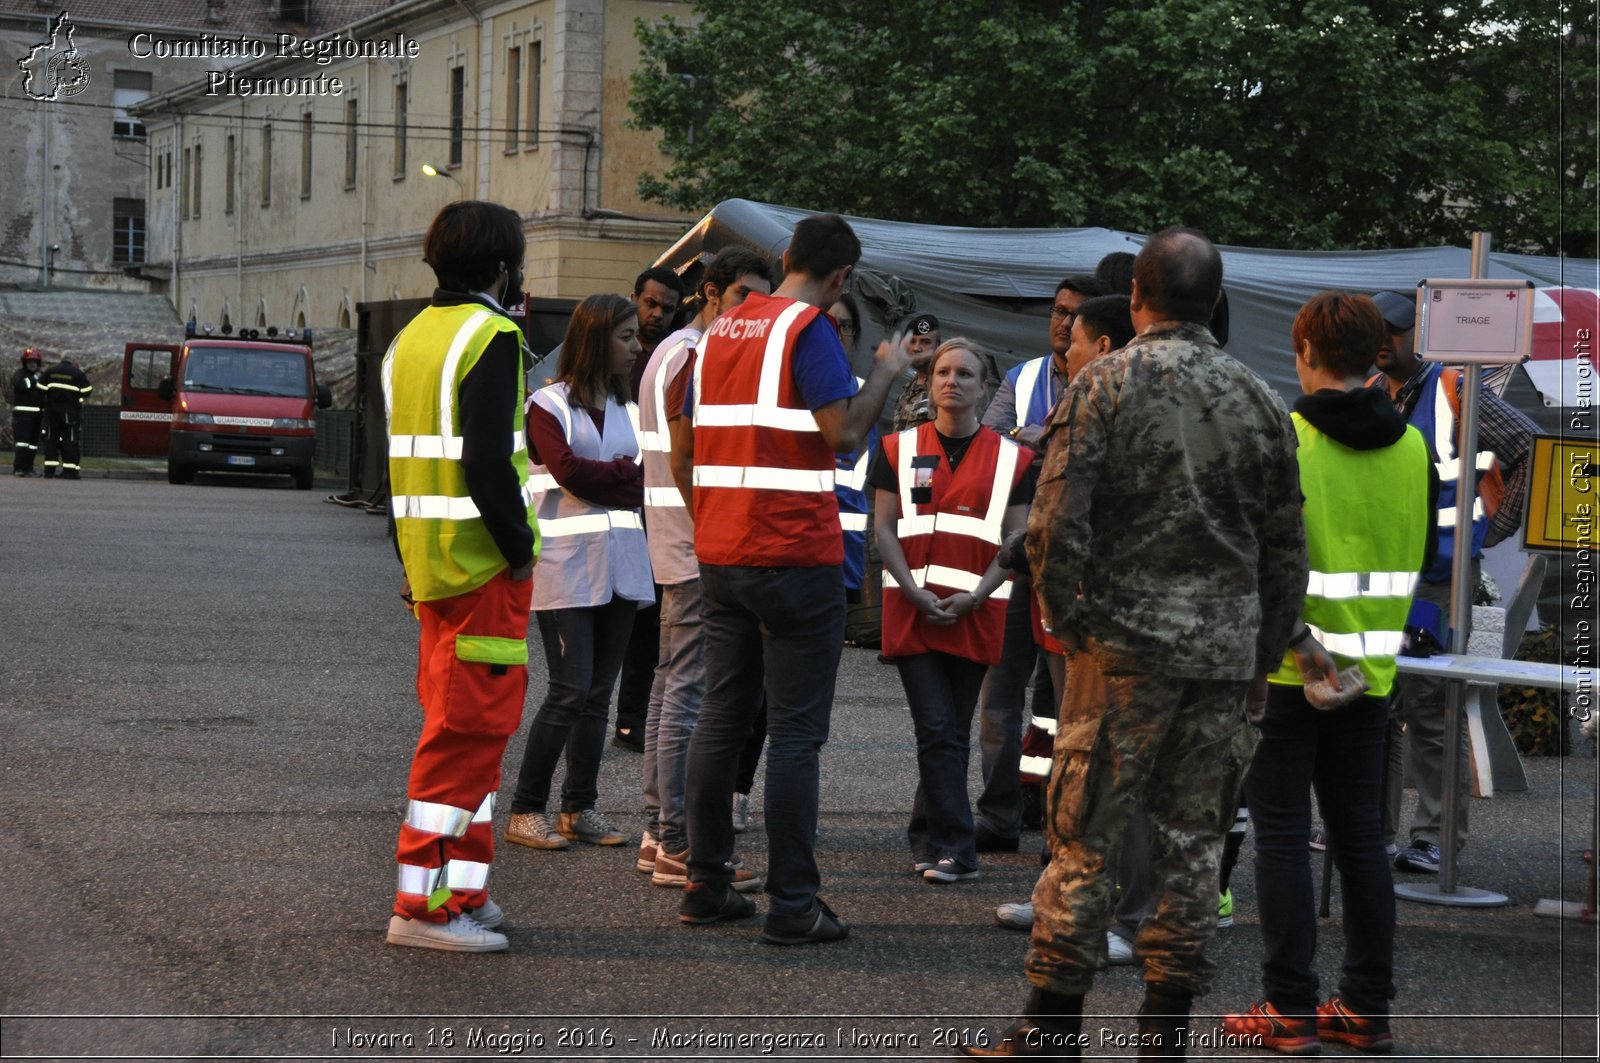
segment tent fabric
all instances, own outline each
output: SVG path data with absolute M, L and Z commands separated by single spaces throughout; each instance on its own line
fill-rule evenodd
M 871 352 L 893 323 L 912 311 L 937 314 L 943 336 L 965 335 L 994 355 L 1001 368 L 1047 352 L 1048 308 L 1060 279 L 1071 274 L 1091 274 L 1103 255 L 1118 251 L 1139 252 L 1145 235 L 1101 228 L 1053 229 L 982 229 L 918 224 L 852 217 L 848 219 L 864 246 L 853 289 L 864 304 L 863 341 L 856 353 L 858 374 L 870 368 Z M 1470 250 L 1449 246 L 1371 251 L 1308 252 L 1221 246 L 1230 319 L 1227 349 L 1290 400 L 1300 392 L 1290 352 L 1290 326 L 1301 304 L 1321 290 L 1336 289 L 1370 293 L 1385 288 L 1412 291 L 1420 280 L 1470 277 Z M 657 261 L 695 280 L 697 258 L 731 245 L 745 245 L 776 260 L 786 247 L 794 224 L 814 211 L 735 199 L 720 203 Z M 1600 287 L 1600 261 L 1490 253 L 1489 277 L 1532 280 L 1538 287 Z M 1507 395 L 1524 409 L 1539 403 L 1525 380 Z M 1560 398 L 1563 389 L 1546 392 L 1547 404 Z

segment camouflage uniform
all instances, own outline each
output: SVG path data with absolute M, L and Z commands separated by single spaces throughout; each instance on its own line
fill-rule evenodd
M 1209 331 L 1197 324 L 1165 322 L 1147 327 L 1127 348 L 1093 362 L 1076 376 L 1052 417 L 1047 455 L 1028 528 L 1028 551 L 1047 627 L 1084 641 L 1068 658 L 1067 693 L 1056 743 L 1049 800 L 1051 865 L 1034 890 L 1036 920 L 1026 968 L 1033 984 L 1067 996 L 1084 994 L 1103 955 L 1111 907 L 1107 865 L 1134 804 L 1142 799 L 1149 817 L 1153 867 L 1163 895 L 1135 942 L 1149 980 L 1204 994 L 1213 972 L 1202 951 L 1215 926 L 1220 850 L 1255 736 L 1243 719 L 1243 699 L 1251 679 L 1275 670 L 1297 625 L 1307 574 L 1294 430 L 1283 402 L 1255 375 L 1218 349 Z
M 892 431 L 896 433 L 922 424 L 933 419 L 933 411 L 928 390 L 927 374 L 920 372 L 905 384 L 895 407 L 892 419 Z

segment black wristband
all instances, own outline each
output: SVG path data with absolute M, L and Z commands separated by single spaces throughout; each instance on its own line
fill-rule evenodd
M 1297 635 L 1292 638 L 1288 644 L 1288 648 L 1293 648 L 1304 642 L 1311 637 L 1312 632 L 1308 625 L 1302 629 Z

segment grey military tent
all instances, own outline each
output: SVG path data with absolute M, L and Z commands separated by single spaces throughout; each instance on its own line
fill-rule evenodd
M 1115 251 L 1139 251 L 1144 235 L 1101 228 L 1051 229 L 978 229 L 849 218 L 864 247 L 852 289 L 863 302 L 865 341 L 856 353 L 858 373 L 869 367 L 873 346 L 898 319 L 911 312 L 932 312 L 939 318 L 944 336 L 965 335 L 992 353 L 1002 368 L 1046 352 L 1048 309 L 1059 281 L 1068 274 L 1092 273 L 1102 256 Z M 1312 294 L 1329 288 L 1370 293 L 1385 288 L 1412 290 L 1421 279 L 1464 278 L 1470 276 L 1470 250 L 1449 246 L 1371 251 L 1304 252 L 1221 246 L 1231 326 L 1227 349 L 1290 399 L 1299 392 L 1290 354 L 1290 326 L 1297 310 Z M 794 224 L 812 211 L 742 200 L 721 202 L 657 261 L 697 281 L 700 259 L 730 245 L 745 245 L 776 260 L 785 248 Z M 1600 261 L 1493 253 L 1489 259 L 1489 277 L 1528 279 L 1540 288 L 1600 288 Z M 1556 423 L 1527 376 L 1515 373 L 1505 394 L 1543 425 Z M 1584 313 L 1593 318 L 1593 298 L 1584 303 Z

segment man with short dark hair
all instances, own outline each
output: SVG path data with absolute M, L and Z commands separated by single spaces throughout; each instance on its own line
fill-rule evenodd
M 613 745 L 635 752 L 643 753 L 650 692 L 653 682 L 659 634 L 661 589 L 656 587 L 656 602 L 648 604 L 637 612 L 619 675 L 617 693 L 617 713 Z M 685 293 L 682 280 L 674 270 L 664 266 L 652 266 L 637 276 L 631 299 L 639 307 L 639 339 L 643 349 L 630 372 L 630 396 L 638 403 L 644 370 L 659 343 L 672 331 L 679 306 Z
M 1061 710 L 1047 828 L 1053 859 L 1034 890 L 1035 923 L 1025 972 L 1034 986 L 1020 1025 L 994 1048 L 967 1047 L 967 1055 L 1081 1057 L 1083 1001 L 1105 952 L 1111 905 L 1110 860 L 1135 802 L 1144 802 L 1160 902 L 1137 936 L 1147 984 L 1139 1024 L 1140 1056 L 1181 1057 L 1192 998 L 1207 991 L 1214 968 L 1203 950 L 1217 923 L 1216 897 L 1222 841 L 1251 747 L 1244 701 L 1278 665 L 1294 632 L 1307 578 L 1293 429 L 1283 402 L 1263 381 L 1219 349 L 1205 326 L 1220 291 L 1221 259 L 1211 242 L 1194 230 L 1176 228 L 1152 236 L 1136 259 L 1131 314 L 1139 333 L 1125 349 L 1090 363 L 1072 383 L 1052 418 L 1052 435 L 1028 531 L 1028 550 L 1046 626 L 1068 651 L 1068 692 Z
M 974 805 L 976 844 L 979 852 L 1014 851 L 1019 847 L 1023 808 L 1023 791 L 1020 771 L 1028 685 L 1039 656 L 1032 629 L 1030 594 L 1016 592 L 1008 599 L 1001 661 L 987 671 L 978 700 L 981 773 L 984 785 Z M 1066 355 L 1072 343 L 1072 328 L 1079 306 L 1104 292 L 1092 276 L 1074 275 L 1062 279 L 1054 294 L 1049 323 L 1050 353 L 1014 366 L 1008 371 L 982 418 L 983 424 L 1039 452 L 1046 422 L 1068 382 Z
M 1372 298 L 1387 326 L 1372 383 L 1384 387 L 1396 409 L 1422 434 L 1439 472 L 1438 549 L 1417 587 L 1412 625 L 1434 630 L 1441 643 L 1448 625 L 1455 549 L 1456 492 L 1463 465 L 1457 458 L 1457 416 L 1465 374 L 1437 363 L 1421 361 L 1414 344 L 1415 295 L 1382 290 Z M 1407 761 L 1419 798 L 1407 845 L 1394 857 L 1397 870 L 1435 874 L 1439 870 L 1443 807 L 1445 684 L 1440 679 L 1406 675 L 1399 680 L 1395 719 L 1390 729 L 1385 811 L 1385 840 L 1397 840 L 1400 819 L 1401 781 Z M 1479 580 L 1481 552 L 1520 529 L 1525 505 L 1535 424 L 1487 387 L 1480 392 L 1478 453 L 1475 457 L 1477 500 L 1469 543 L 1471 552 L 1470 579 L 1475 588 Z M 1467 732 L 1462 727 L 1453 831 L 1458 854 L 1466 844 L 1468 807 Z
M 409 801 L 397 844 L 398 884 L 386 940 L 395 945 L 464 952 L 503 951 L 509 939 L 495 930 L 505 916 L 489 895 L 487 881 L 493 856 L 493 810 L 505 745 L 520 723 L 527 682 L 527 633 L 537 532 L 527 501 L 529 462 L 524 428 L 522 334 L 503 309 L 520 302 L 525 243 L 518 214 L 499 204 L 463 200 L 440 210 L 423 241 L 424 258 L 439 280 L 431 303 L 399 333 L 384 358 L 382 377 L 389 429 L 388 455 L 396 547 L 406 572 L 401 597 L 420 622 L 417 687 L 424 718 L 406 789 Z
M 735 891 L 731 800 L 739 758 L 764 691 L 769 716 L 765 814 L 769 847 L 767 890 L 770 905 L 762 940 L 792 946 L 841 940 L 849 929 L 817 896 L 820 877 L 814 851 L 818 812 L 820 747 L 826 742 L 844 630 L 843 541 L 834 487 L 835 453 L 856 450 L 880 416 L 889 386 L 907 360 L 899 345 L 881 344 L 872 370 L 859 392 L 836 328 L 826 314 L 845 288 L 861 254 L 859 241 L 843 217 L 813 214 L 797 224 L 784 258 L 784 280 L 770 298 L 756 293 L 712 323 L 704 335 L 684 411 L 693 419 L 692 452 L 678 458 L 691 465 L 695 551 L 700 565 L 706 690 L 689 753 L 686 788 L 689 880 L 679 912 L 683 923 L 702 924 L 754 915 L 755 903 Z

